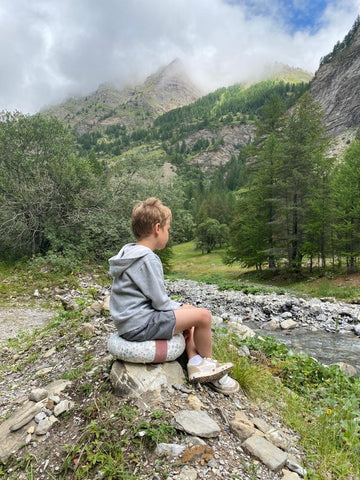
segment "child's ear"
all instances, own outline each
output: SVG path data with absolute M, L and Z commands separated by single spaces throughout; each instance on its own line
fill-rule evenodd
M 153 232 L 157 234 L 158 232 L 159 234 L 160 228 L 160 224 L 158 221 L 153 227 Z

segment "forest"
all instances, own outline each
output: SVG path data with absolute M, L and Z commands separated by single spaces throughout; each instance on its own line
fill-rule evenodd
M 321 111 L 308 92 L 308 84 L 292 84 L 279 81 L 265 81 L 246 88 L 240 85 L 220 89 L 185 107 L 173 110 L 157 118 L 152 125 L 131 130 L 122 125 L 114 125 L 80 135 L 54 118 L 38 114 L 31 116 L 8 112 L 2 114 L 0 120 L 0 252 L 1 260 L 11 262 L 26 259 L 70 270 L 82 260 L 104 261 L 125 243 L 132 239 L 129 222 L 132 207 L 137 200 L 156 195 L 173 210 L 172 235 L 173 244 L 195 239 L 198 246 L 205 254 L 219 247 L 225 250 L 224 261 L 258 269 L 285 270 L 298 273 L 305 269 L 357 271 L 359 266 L 360 240 L 360 138 L 355 139 L 341 156 L 329 156 L 332 139 L 326 135 Z M 220 129 L 224 126 L 248 125 L 254 132 L 254 141 L 247 145 L 236 145 L 236 152 L 228 162 L 209 171 L 193 161 L 200 152 L 218 150 L 223 143 Z M 195 132 L 198 138 L 191 144 L 187 138 Z M 213 137 L 202 135 L 203 131 L 211 132 Z M 165 263 L 171 249 L 162 256 Z M 172 166 L 165 173 L 164 164 Z

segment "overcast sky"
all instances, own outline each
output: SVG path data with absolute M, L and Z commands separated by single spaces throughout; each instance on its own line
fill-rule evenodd
M 336 42 L 343 39 L 360 13 L 360 0 L 0 0 L 0 58 L 1 62 L 0 89 L 0 110 L 19 110 L 25 113 L 35 113 L 45 106 L 59 102 L 71 95 L 85 95 L 95 90 L 100 83 L 117 80 L 120 86 L 143 81 L 145 77 L 176 58 L 181 58 L 204 92 L 252 78 L 265 64 L 277 61 L 315 73 L 319 65 L 320 58 L 331 51 Z

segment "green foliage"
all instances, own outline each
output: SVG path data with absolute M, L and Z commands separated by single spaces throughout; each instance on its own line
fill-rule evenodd
M 343 162 L 338 165 L 335 172 L 333 180 L 334 202 L 334 228 L 336 236 L 335 242 L 339 255 L 346 258 L 347 268 L 349 273 L 357 271 L 360 254 L 360 140 L 355 140 L 346 151 Z
M 220 224 L 218 220 L 212 218 L 208 218 L 196 228 L 196 233 L 197 247 L 201 249 L 203 253 L 205 251 L 209 253 L 214 249 L 217 244 L 220 246 L 227 241 L 228 235 L 228 227 L 224 224 Z
M 321 58 L 320 65 L 323 65 L 329 63 L 338 56 L 351 44 L 354 37 L 360 25 L 360 17 L 359 14 L 350 30 L 344 38 L 342 42 L 338 41 L 333 48 L 332 52 Z
M 252 363 L 243 355 L 239 354 L 239 349 L 244 343 L 235 335 L 229 335 L 226 328 L 221 328 L 216 331 L 214 337 L 214 357 L 222 361 L 231 361 L 234 365 L 231 371 L 231 376 L 237 380 L 243 392 L 250 397 L 255 398 L 264 398 L 272 381 L 271 375 L 267 369 L 259 365 Z
M 133 430 L 134 436 L 133 441 L 136 445 L 140 445 L 151 450 L 154 450 L 157 444 L 162 443 L 168 442 L 170 438 L 174 436 L 176 432 L 175 428 L 171 426 L 168 422 L 162 420 L 163 412 L 159 411 L 152 412 L 152 417 L 151 422 L 143 421 L 138 424 L 134 425 Z
M 60 252 L 68 245 L 76 245 L 79 249 L 89 247 L 86 229 L 93 229 L 103 218 L 106 195 L 99 185 L 103 180 L 101 167 L 94 161 L 90 162 L 85 158 L 77 158 L 74 153 L 74 141 L 68 130 L 56 119 L 47 119 L 39 115 L 31 117 L 7 113 L 2 116 L 0 123 L 0 224 L 3 233 L 1 237 L 1 255 L 15 256 L 32 255 L 39 253 L 43 254 L 49 251 Z
M 171 143 L 177 142 L 187 135 L 195 131 L 211 126 L 219 125 L 220 120 L 226 118 L 226 124 L 230 118 L 233 123 L 242 123 L 245 118 L 256 117 L 261 114 L 261 110 L 267 98 L 273 93 L 277 93 L 284 101 L 287 107 L 293 105 L 296 101 L 304 92 L 308 88 L 307 84 L 301 83 L 296 85 L 280 81 L 263 81 L 246 88 L 242 85 L 236 85 L 226 88 L 222 88 L 202 97 L 195 102 L 187 106 L 172 110 L 157 118 L 154 123 L 154 127 L 153 138 L 157 138 L 163 140 L 170 140 Z M 200 148 L 205 148 L 202 144 Z
M 271 361 L 271 369 L 276 376 L 281 379 L 282 384 L 293 393 L 287 395 L 283 412 L 289 424 L 298 431 L 309 462 L 313 468 L 309 470 L 309 478 L 328 478 L 329 473 L 334 478 L 345 480 L 359 474 L 360 430 L 357 420 L 360 413 L 358 398 L 360 391 L 360 377 L 349 378 L 336 366 L 327 367 L 314 360 L 306 355 L 293 353 L 273 338 L 267 337 L 261 340 L 257 337 L 246 339 L 246 343 L 251 349 L 258 350 Z M 319 472 L 317 477 L 315 471 Z
M 158 442 L 167 442 L 176 432 L 174 428 L 162 418 L 164 414 L 159 411 L 152 411 L 151 422 L 143 421 L 136 408 L 129 406 L 123 405 L 115 411 L 110 398 L 106 392 L 95 392 L 96 397 L 92 406 L 88 407 L 83 415 L 87 423 L 80 436 L 74 444 L 65 446 L 66 456 L 61 473 L 74 480 L 93 478 L 100 472 L 107 479 L 120 480 L 134 480 L 140 476 L 132 473 L 136 465 L 141 464 L 141 459 L 147 450 L 153 450 Z M 136 445 L 135 449 L 130 446 Z
M 228 261 L 238 260 L 247 266 L 255 266 L 259 269 L 267 259 L 269 268 L 275 269 L 283 259 L 287 257 L 288 267 L 296 272 L 300 270 L 305 252 L 313 256 L 319 252 L 325 259 L 325 231 L 329 222 L 330 208 L 329 196 L 330 174 L 330 162 L 325 160 L 325 152 L 328 142 L 324 132 L 321 113 L 308 94 L 305 94 L 289 115 L 284 118 L 281 114 L 284 110 L 278 97 L 272 96 L 263 109 L 263 119 L 254 148 L 255 159 L 249 166 L 251 178 L 248 188 L 239 193 L 236 216 L 231 228 L 231 242 L 227 257 Z M 317 187 L 321 179 L 321 189 Z
M 196 217 L 196 222 L 199 224 L 204 222 L 209 218 L 217 220 L 220 223 L 229 225 L 233 219 L 234 211 L 234 194 L 231 193 L 225 194 L 219 190 L 217 191 L 210 191 L 205 197 L 199 206 L 198 211 Z
M 156 251 L 155 253 L 160 257 L 163 267 L 164 272 L 165 274 L 170 272 L 171 270 L 172 263 L 173 257 L 173 252 L 171 248 L 171 247 L 164 248 L 166 249 Z

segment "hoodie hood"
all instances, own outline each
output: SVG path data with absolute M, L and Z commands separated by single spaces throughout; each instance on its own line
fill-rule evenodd
M 110 274 L 113 276 L 120 276 L 125 271 L 134 263 L 139 259 L 145 256 L 153 253 L 151 249 L 147 247 L 133 243 L 131 243 L 126 245 L 121 249 L 117 255 L 112 257 L 109 259 L 110 269 Z

